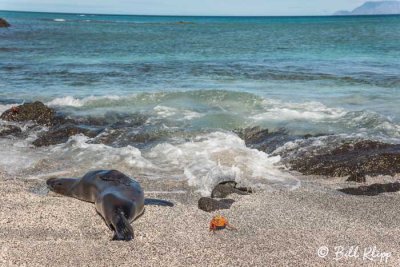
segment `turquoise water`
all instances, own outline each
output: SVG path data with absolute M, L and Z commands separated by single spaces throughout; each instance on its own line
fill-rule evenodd
M 272 129 L 285 128 L 290 134 L 327 134 L 343 138 L 353 136 L 399 143 L 400 134 L 400 16 L 320 17 L 189 17 L 119 16 L 70 14 L 0 12 L 0 17 L 5 17 L 12 25 L 11 29 L 0 29 L 0 110 L 25 101 L 40 100 L 71 116 L 107 116 L 111 112 L 146 116 L 148 125 L 158 130 L 164 127 L 197 133 L 226 131 L 257 125 Z M 175 137 L 174 142 L 183 146 L 185 141 Z M 190 148 L 180 147 L 183 152 Z
M 397 126 L 400 121 L 400 16 L 330 17 L 184 17 L 124 16 L 7 12 L 0 12 L 0 16 L 8 19 L 13 27 L 0 31 L 0 102 L 6 104 L 37 100 L 49 102 L 55 99 L 60 109 L 69 107 L 69 111 L 92 112 L 106 109 L 127 112 L 150 112 L 158 105 L 206 114 L 211 118 L 207 121 L 202 120 L 199 127 L 231 128 L 259 124 L 269 128 L 285 127 L 294 132 L 315 133 L 325 130 L 328 124 L 330 133 L 352 132 L 384 123 L 394 124 L 389 132 L 380 131 L 394 137 L 399 135 Z M 322 122 L 321 118 L 343 118 L 347 121 L 359 117 L 361 111 L 368 120 L 358 125 L 337 123 L 330 120 Z M 92 96 L 118 96 L 120 101 L 96 100 Z M 90 97 L 89 105 L 75 102 Z M 146 101 L 138 101 L 137 93 L 142 93 Z M 205 99 L 198 98 L 204 93 Z M 233 119 L 232 112 L 238 113 Z M 204 90 L 216 90 L 211 93 Z
M 243 17 L 182 17 L 116 16 L 71 14 L 0 12 L 0 16 L 8 19 L 14 27 L 0 31 L 0 101 L 5 102 L 39 100 L 45 101 L 68 96 L 80 99 L 90 96 L 125 96 L 138 93 L 148 93 L 205 90 L 222 90 L 248 93 L 273 101 L 281 101 L 292 106 L 298 103 L 319 102 L 328 108 L 339 108 L 348 111 L 365 111 L 375 112 L 396 123 L 400 122 L 400 95 L 400 16 L 362 17 Z M 192 99 L 187 103 L 183 103 L 189 96 L 172 101 L 173 105 L 188 105 L 195 109 L 207 108 Z M 260 121 L 265 126 L 275 127 L 277 122 Z M 322 127 L 315 127 L 317 132 Z

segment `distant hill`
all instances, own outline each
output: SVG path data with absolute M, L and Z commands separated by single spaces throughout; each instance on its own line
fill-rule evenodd
M 400 14 L 400 1 L 383 1 L 375 2 L 371 1 L 365 3 L 359 7 L 358 7 L 352 11 L 339 11 L 334 14 L 335 15 L 383 15 L 396 14 Z

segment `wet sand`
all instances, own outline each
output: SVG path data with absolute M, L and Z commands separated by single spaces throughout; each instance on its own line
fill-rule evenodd
M 238 231 L 223 230 L 215 234 L 208 232 L 208 222 L 215 213 L 206 213 L 197 208 L 198 195 L 183 183 L 152 181 L 142 181 L 148 196 L 172 200 L 176 204 L 174 208 L 148 206 L 144 215 L 134 222 L 135 238 L 132 242 L 110 242 L 112 234 L 97 214 L 93 204 L 57 195 L 46 190 L 44 180 L 24 180 L 20 177 L 10 177 L 0 174 L 0 266 L 188 266 L 316 266 L 337 265 L 341 266 L 384 265 L 386 258 L 380 258 L 378 252 L 392 253 L 385 265 L 395 266 L 400 265 L 399 244 L 400 237 L 398 208 L 400 204 L 400 193 L 383 194 L 375 197 L 360 197 L 345 195 L 336 191 L 344 179 L 329 180 L 314 178 L 303 180 L 300 188 L 293 191 L 261 191 L 247 196 L 231 195 L 236 200 L 231 209 L 218 212 L 228 218 Z M 335 258 L 335 246 L 343 246 L 347 252 L 351 245 L 359 249 L 352 257 Z M 317 251 L 323 245 L 329 249 L 327 257 L 319 257 Z M 176 193 L 160 193 L 159 190 L 172 191 L 179 189 Z M 375 255 L 367 252 L 376 246 Z M 385 178 L 392 181 L 397 178 Z

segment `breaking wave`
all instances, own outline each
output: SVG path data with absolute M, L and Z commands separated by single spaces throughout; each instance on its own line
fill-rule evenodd
M 331 107 L 317 101 L 298 102 L 284 101 L 279 99 L 267 98 L 249 93 L 218 90 L 200 90 L 196 91 L 145 93 L 139 93 L 126 96 L 111 95 L 105 96 L 91 96 L 80 98 L 67 96 L 50 100 L 46 104 L 60 109 L 67 108 L 70 113 L 75 111 L 102 114 L 111 111 L 126 113 L 145 113 L 150 116 L 150 121 L 165 119 L 171 121 L 192 121 L 192 125 L 197 127 L 229 130 L 259 125 L 271 129 L 278 129 L 283 127 L 294 133 L 301 134 L 331 134 L 344 133 L 348 134 L 365 132 L 372 135 L 385 135 L 389 137 L 400 137 L 400 125 L 391 118 L 370 110 L 347 110 L 342 107 Z
M 141 93 L 124 96 L 117 95 L 76 97 L 66 96 L 47 100 L 46 104 L 72 118 L 77 117 L 77 121 L 85 127 L 103 127 L 103 132 L 94 138 L 78 135 L 73 136 L 65 143 L 44 147 L 34 148 L 32 142 L 47 128 L 24 124 L 16 124 L 23 128 L 19 137 L 0 137 L 0 170 L 13 174 L 42 177 L 43 173 L 55 173 L 67 170 L 72 175 L 80 175 L 89 169 L 110 168 L 118 169 L 134 176 L 141 176 L 155 179 L 172 178 L 186 181 L 204 195 L 208 195 L 216 184 L 225 180 L 234 180 L 243 185 L 255 188 L 296 188 L 300 182 L 283 168 L 285 159 L 336 147 L 344 142 L 368 139 L 386 142 L 399 142 L 400 126 L 396 121 L 376 112 L 363 110 L 354 111 L 339 107 L 331 107 L 322 103 L 313 101 L 299 103 L 264 97 L 249 93 L 217 90 Z M 260 126 L 271 130 L 283 128 L 294 138 L 286 139 L 270 154 L 247 147 L 244 141 L 235 134 L 235 130 L 253 126 Z M 13 106 L 8 102 L 0 105 L 0 113 Z M 306 139 L 300 136 L 310 134 L 316 136 Z M 0 127 L 9 123 L 0 120 Z

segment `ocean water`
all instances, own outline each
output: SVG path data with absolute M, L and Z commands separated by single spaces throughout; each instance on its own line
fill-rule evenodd
M 333 146 L 347 140 L 370 139 L 400 144 L 400 16 L 322 17 L 189 17 L 123 16 L 10 12 L 0 11 L 0 15 L 12 24 L 12 28 L 0 29 L 0 113 L 15 104 L 38 100 L 73 118 L 100 118 L 109 123 L 122 120 L 128 123 L 121 129 L 106 128 L 102 136 L 91 139 L 80 135 L 71 137 L 67 143 L 43 148 L 33 148 L 32 141 L 46 129 L 34 129 L 24 124 L 25 138 L 0 138 L 0 169 L 11 174 L 22 174 L 34 177 L 53 172 L 83 173 L 92 168 L 119 168 L 134 176 L 140 175 L 157 179 L 168 178 L 184 179 L 206 194 L 215 183 L 228 178 L 255 186 L 270 187 L 275 185 L 293 188 L 299 185 L 298 181 L 280 162 L 280 157 L 251 149 L 234 133 L 235 129 L 258 126 L 274 131 L 281 129 L 294 136 L 309 134 L 324 136 L 312 138 L 312 142 L 292 141 L 279 149 L 296 145 L 303 149 L 318 146 Z M 154 137 L 142 143 L 131 137 L 139 133 Z M 98 141 L 105 136 L 115 136 L 112 141 L 106 143 Z

